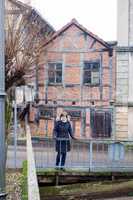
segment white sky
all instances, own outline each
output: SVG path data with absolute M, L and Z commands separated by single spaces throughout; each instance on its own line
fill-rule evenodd
M 87 29 L 100 37 L 106 41 L 115 40 L 116 40 L 116 34 L 117 6 L 117 0 L 31 0 L 32 4 L 42 15 L 57 31 L 59 29 L 67 23 L 73 18 L 77 19 L 79 23 L 86 27 Z

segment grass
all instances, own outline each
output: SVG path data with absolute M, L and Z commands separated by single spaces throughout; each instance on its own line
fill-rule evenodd
M 22 174 L 21 181 L 22 196 L 22 200 L 28 200 L 28 189 L 27 174 L 27 161 L 24 161 L 23 164 Z

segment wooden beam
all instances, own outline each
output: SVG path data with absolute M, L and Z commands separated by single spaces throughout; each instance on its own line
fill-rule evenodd
M 113 79 L 112 81 L 113 75 L 113 58 L 111 55 L 109 58 L 109 86 L 110 84 L 109 97 L 110 101 L 112 100 L 112 96 L 113 90 L 112 92 L 113 84 L 112 86 L 113 82 Z
M 92 49 L 95 43 L 96 43 L 96 39 L 94 39 L 91 44 L 90 43 L 89 49 Z
M 83 81 L 84 67 L 84 55 L 82 52 L 80 55 L 80 67 L 81 65 L 80 72 L 80 103 L 82 106 L 83 94 Z
M 65 62 L 65 54 L 63 52 L 62 57 L 62 83 L 64 89 L 65 87 L 65 65 L 66 67 Z
M 81 131 L 80 132 L 81 136 L 85 136 L 85 132 L 86 122 L 86 110 L 84 109 L 82 109 L 81 116 Z
M 78 109 L 77 110 L 83 109 L 87 109 L 88 107 L 88 109 L 92 108 L 92 105 L 82 106 L 77 106 L 63 105 L 57 104 L 59 105 L 55 105 L 41 104 L 45 107 L 51 107 L 57 109 L 58 108 L 62 108 L 67 109 L 74 110 Z M 112 111 L 112 106 L 109 105 L 101 108 L 101 106 L 97 105 L 95 105 L 95 109 L 105 109 L 103 110 L 107 109 L 111 109 Z
M 65 96 L 64 94 L 66 86 L 65 83 L 65 55 L 63 52 L 62 57 L 62 61 L 63 59 L 62 64 L 62 83 L 63 87 L 61 93 L 62 91 L 62 97 L 64 100 Z
M 103 52 L 108 52 L 109 50 L 105 48 L 99 49 L 90 49 L 86 50 L 82 49 L 78 50 L 80 49 L 65 49 L 65 48 L 62 50 L 45 50 L 49 53 L 88 53 Z
M 81 100 L 72 98 L 70 99 L 54 99 L 48 98 L 47 100 L 50 102 L 56 101 L 59 102 L 70 102 L 74 101 L 77 102 L 81 102 L 79 101 Z M 92 100 L 96 102 L 101 102 L 101 100 L 100 99 L 92 98 L 94 99 L 90 98 L 86 98 L 88 99 L 83 99 L 82 102 L 86 102 L 91 103 L 92 101 Z M 109 102 L 109 99 L 102 99 L 102 102 Z M 44 101 L 46 99 L 40 99 L 40 101 Z
M 104 54 L 100 53 L 100 88 L 99 86 L 100 92 L 100 99 L 102 102 L 103 98 L 103 80 L 102 82 L 103 76 L 103 67 L 102 69 L 103 61 L 103 55 Z
M 45 71 L 44 84 L 44 89 L 45 99 L 46 103 L 48 99 L 48 64 L 49 63 L 45 64 L 45 69 L 44 67 Z

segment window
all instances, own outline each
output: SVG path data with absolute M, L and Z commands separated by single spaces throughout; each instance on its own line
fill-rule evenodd
M 112 124 L 111 111 L 94 110 L 93 110 L 91 110 L 91 123 L 92 137 L 96 137 L 94 138 L 101 137 L 111 137 L 112 128 Z
M 83 80 L 84 84 L 95 85 L 99 85 L 100 83 L 100 63 L 98 62 L 85 62 L 84 65 L 84 76 Z
M 49 107 L 40 106 L 39 109 L 40 115 L 40 119 L 50 119 L 54 117 L 54 109 Z
M 62 83 L 62 64 L 60 63 L 49 63 L 48 66 L 48 81 L 51 85 L 52 83 L 55 84 Z
M 67 115 L 70 115 L 71 119 L 74 120 L 80 120 L 81 118 L 81 111 L 77 110 L 78 111 L 72 110 L 67 110 L 65 111 L 69 114 Z

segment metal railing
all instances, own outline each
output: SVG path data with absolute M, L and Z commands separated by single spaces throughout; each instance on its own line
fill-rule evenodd
M 133 141 L 127 141 L 105 140 L 70 140 L 71 145 L 71 149 L 67 154 L 66 162 L 65 164 L 65 168 L 73 169 L 77 169 L 91 171 L 133 171 Z M 56 164 L 56 154 L 57 156 L 56 147 L 56 140 L 51 138 L 32 138 L 33 147 L 34 149 L 35 161 L 36 167 L 37 169 L 52 168 L 56 167 L 55 162 Z M 67 143 L 68 139 L 61 139 L 62 142 L 63 140 Z

